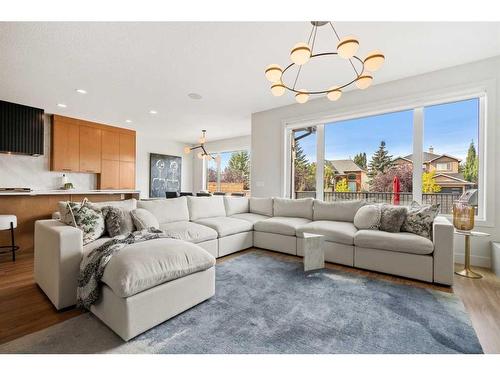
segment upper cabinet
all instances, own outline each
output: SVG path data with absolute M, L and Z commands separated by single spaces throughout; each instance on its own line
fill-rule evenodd
M 94 173 L 98 174 L 98 189 L 135 189 L 136 149 L 136 131 L 55 115 L 54 114 L 52 124 L 51 171 Z
M 52 123 L 51 141 L 51 170 L 55 171 L 74 172 L 78 172 L 80 168 L 80 155 L 79 151 L 80 139 L 80 132 L 78 123 L 72 119 L 70 119 L 60 116 L 54 115 Z
M 80 172 L 95 173 L 101 173 L 101 130 L 97 128 L 88 126 L 80 125 Z

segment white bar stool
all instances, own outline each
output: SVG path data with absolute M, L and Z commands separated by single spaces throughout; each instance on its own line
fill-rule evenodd
M 16 262 L 15 261 L 15 253 L 20 247 L 15 245 L 14 229 L 17 227 L 17 217 L 14 215 L 0 215 L 0 230 L 10 230 L 11 234 L 11 245 L 1 246 L 0 245 L 0 249 L 11 249 L 7 251 L 0 252 L 0 254 L 12 252 L 12 261 Z

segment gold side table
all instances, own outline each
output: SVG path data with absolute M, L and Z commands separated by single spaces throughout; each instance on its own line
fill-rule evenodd
M 465 240 L 465 256 L 464 269 L 460 271 L 455 271 L 455 274 L 465 277 L 474 279 L 478 279 L 482 278 L 482 275 L 471 270 L 470 265 L 470 254 L 471 256 L 470 239 L 472 237 L 486 237 L 491 235 L 483 232 L 471 231 L 463 231 L 455 230 L 455 234 L 464 236 Z

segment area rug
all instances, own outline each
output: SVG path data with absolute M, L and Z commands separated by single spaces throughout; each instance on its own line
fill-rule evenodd
M 248 253 L 216 265 L 216 295 L 209 300 L 148 331 L 128 342 L 124 342 L 96 318 L 88 313 L 0 346 L 0 353 L 482 353 L 482 349 L 462 303 L 454 294 L 403 285 L 333 270 L 323 270 L 304 273 L 300 262 L 279 260 L 269 255 Z

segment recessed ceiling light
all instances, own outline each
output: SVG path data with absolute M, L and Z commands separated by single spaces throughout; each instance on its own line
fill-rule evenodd
M 87 91 L 83 89 L 76 89 L 76 92 L 80 94 L 87 94 Z
M 188 97 L 194 100 L 198 100 L 202 99 L 202 96 L 200 94 L 196 93 L 190 93 L 189 92 Z
M 158 112 L 155 110 L 150 110 L 149 113 L 153 115 L 156 115 Z
M 132 120 L 126 119 L 128 120 L 125 120 L 126 123 L 132 123 Z
M 66 108 L 67 106 L 67 105 L 62 103 L 58 103 L 57 106 L 61 108 Z

